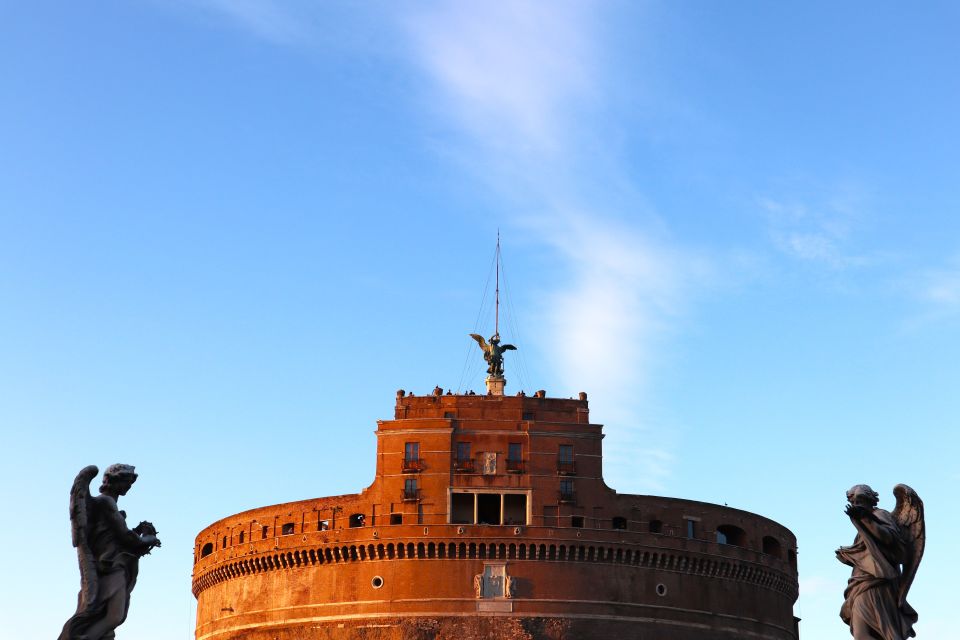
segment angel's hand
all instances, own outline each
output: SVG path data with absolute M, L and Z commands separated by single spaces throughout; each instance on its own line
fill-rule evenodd
M 848 504 L 845 509 L 845 514 L 849 517 L 854 520 L 861 520 L 869 512 L 866 508 L 859 505 Z

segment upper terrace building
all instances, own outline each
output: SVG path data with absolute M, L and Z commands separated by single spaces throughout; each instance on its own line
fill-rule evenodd
M 799 637 L 791 608 L 797 597 L 796 539 L 788 529 L 762 516 L 732 508 L 677 498 L 621 494 L 605 485 L 602 474 L 602 426 L 591 422 L 586 393 L 575 399 L 502 395 L 503 384 L 488 385 L 488 395 L 453 395 L 438 389 L 424 397 L 398 391 L 393 419 L 378 421 L 375 479 L 360 493 L 266 506 L 226 517 L 205 528 L 196 538 L 193 591 L 198 600 L 197 640 L 246 640 L 490 638 L 713 640 L 753 639 L 786 640 Z

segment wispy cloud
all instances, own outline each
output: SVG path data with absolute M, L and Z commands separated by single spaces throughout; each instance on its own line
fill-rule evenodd
M 536 231 L 560 259 L 565 275 L 548 296 L 538 321 L 540 350 L 550 362 L 555 382 L 566 391 L 587 390 L 600 409 L 596 417 L 607 423 L 607 478 L 622 490 L 659 490 L 673 463 L 669 429 L 656 430 L 643 426 L 652 414 L 642 409 L 646 384 L 656 361 L 658 346 L 683 307 L 695 276 L 706 270 L 701 259 L 672 245 L 645 201 L 623 172 L 615 155 L 599 152 L 611 136 L 603 125 L 606 83 L 613 81 L 603 69 L 603 17 L 597 4 L 513 2 L 482 5 L 450 2 L 406 18 L 416 61 L 432 81 L 431 105 L 460 133 L 461 153 L 471 171 L 523 205 L 524 215 L 515 223 Z
M 545 297 L 534 347 L 548 360 L 543 368 L 564 394 L 586 389 L 600 410 L 594 417 L 607 423 L 608 479 L 622 490 L 659 490 L 672 465 L 670 428 L 644 428 L 654 418 L 643 392 L 656 362 L 658 346 L 681 312 L 693 285 L 706 272 L 703 259 L 674 245 L 615 152 L 618 133 L 609 125 L 609 87 L 618 83 L 605 62 L 605 6 L 587 2 L 518 0 L 483 4 L 454 1 L 413 5 L 378 16 L 376 29 L 393 29 L 389 36 L 400 41 L 408 62 L 427 80 L 426 91 L 419 99 L 427 119 L 441 128 L 435 140 L 440 152 L 461 162 L 466 172 L 504 196 L 504 209 L 512 212 L 511 222 L 548 245 L 565 275 Z M 282 45 L 311 46 L 311 40 L 328 39 L 316 5 L 300 0 L 186 0 L 224 17 L 259 37 Z M 636 25 L 635 36 L 643 37 L 642 25 Z
M 313 33 L 312 12 L 308 3 L 297 0 L 182 0 L 188 4 L 194 5 L 214 15 L 226 17 L 239 27 L 250 31 L 259 37 L 278 44 L 289 45 L 306 44 Z
M 908 295 L 919 301 L 921 308 L 911 321 L 911 325 L 924 325 L 960 315 L 960 254 L 947 260 L 941 266 L 923 270 L 911 277 L 904 278 L 899 287 Z
M 856 253 L 851 249 L 853 230 L 862 222 L 864 197 L 857 190 L 850 188 L 840 188 L 822 197 L 776 198 L 764 196 L 757 199 L 757 203 L 766 216 L 770 235 L 775 246 L 786 255 L 799 260 L 837 269 L 867 265 L 871 258 Z

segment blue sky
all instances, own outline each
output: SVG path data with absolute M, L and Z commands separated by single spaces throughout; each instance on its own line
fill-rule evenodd
M 13 637 L 52 637 L 72 611 L 78 580 L 65 503 L 72 478 L 85 464 L 133 463 L 142 476 L 124 503 L 131 521 L 151 519 L 165 546 L 145 561 L 123 636 L 155 640 L 192 636 L 194 603 L 189 584 L 192 536 L 210 521 L 251 506 L 360 490 L 372 479 L 375 420 L 391 416 L 394 391 L 483 386 L 469 331 L 492 332 L 489 306 L 478 316 L 499 228 L 510 302 L 504 335 L 521 348 L 507 359 L 508 391 L 543 389 L 562 398 L 588 391 L 594 421 L 606 424 L 606 481 L 620 491 L 689 497 L 759 512 L 792 528 L 800 542 L 802 634 L 819 640 L 849 637 L 837 615 L 847 574 L 832 552 L 854 536 L 842 510 L 847 487 L 867 481 L 892 508 L 892 485 L 906 481 L 926 500 L 930 542 L 913 593 L 921 638 L 952 635 L 948 534 L 960 525 L 948 502 L 957 481 L 960 348 L 960 93 L 956 4 L 932 3 L 919 10 L 892 3 L 519 2 L 503 3 L 316 3 L 292 0 L 180 0 L 97 3 L 16 2 L 0 10 L 0 424 L 10 479 L 2 491 L 16 524 L 1 528 L 11 579 L 0 588 Z

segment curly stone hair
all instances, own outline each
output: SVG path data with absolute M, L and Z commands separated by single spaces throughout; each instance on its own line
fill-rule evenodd
M 858 484 L 849 489 L 846 494 L 847 499 L 852 502 L 853 496 L 857 493 L 861 493 L 870 496 L 872 505 L 875 507 L 879 501 L 879 494 L 873 490 L 869 485 L 863 484 Z
M 135 481 L 138 476 L 135 472 L 135 467 L 132 465 L 118 463 L 108 466 L 104 472 L 100 491 L 102 492 L 106 489 L 117 479 L 121 477 L 132 477 L 131 482 Z

